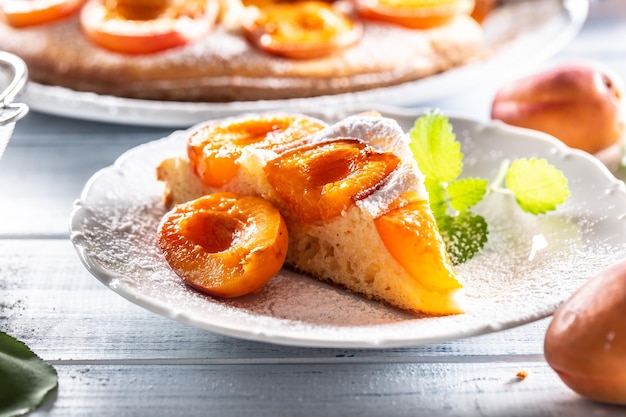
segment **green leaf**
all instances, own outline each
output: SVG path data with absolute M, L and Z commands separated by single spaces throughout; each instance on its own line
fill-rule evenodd
M 446 198 L 445 189 L 440 182 L 426 180 L 426 189 L 429 195 L 429 204 L 434 216 L 436 219 L 446 214 L 447 212 L 448 204 Z
M 411 142 L 410 146 L 419 168 L 430 181 L 451 182 L 458 177 L 462 170 L 462 154 L 459 141 L 457 142 L 450 123 L 446 117 L 437 113 L 429 113 L 417 119 L 415 124 L 410 133 Z
M 525 211 L 534 214 L 542 214 L 555 209 L 560 204 L 564 203 L 566 199 L 570 196 L 570 191 L 567 183 L 567 179 L 562 172 L 546 161 L 548 160 L 534 158 L 530 159 L 522 158 L 512 162 L 506 174 L 505 185 L 514 195 L 519 206 Z
M 0 331 L 0 417 L 17 416 L 25 414 L 37 408 L 43 401 L 47 394 L 57 387 L 58 382 L 56 370 L 37 356 L 22 342 Z
M 484 246 L 488 239 L 488 227 L 485 219 L 481 216 L 468 211 L 465 211 L 455 216 L 445 216 L 437 223 L 452 263 L 456 265 L 463 263 L 475 256 Z
M 483 199 L 487 191 L 488 183 L 487 179 L 471 178 L 465 178 L 448 183 L 447 191 L 449 199 L 449 203 L 452 208 L 458 211 L 462 212 L 467 210 L 474 206 Z
M 431 208 L 451 259 L 456 264 L 466 262 L 483 248 L 488 238 L 488 228 L 484 217 L 469 211 L 490 192 L 501 192 L 515 195 L 516 200 L 521 209 L 532 214 L 541 214 L 554 209 L 571 195 L 564 174 L 543 159 L 519 159 L 510 164 L 508 160 L 503 162 L 495 180 L 495 185 L 489 186 L 488 180 L 479 178 L 470 178 L 458 179 L 463 169 L 463 154 L 448 119 L 440 113 L 432 112 L 418 118 L 410 132 L 410 146 L 416 161 L 425 178 L 425 185 L 428 192 Z M 505 188 L 501 187 L 503 181 L 506 182 Z

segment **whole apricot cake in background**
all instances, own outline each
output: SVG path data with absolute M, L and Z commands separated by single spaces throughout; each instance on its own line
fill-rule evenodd
M 187 158 L 175 157 L 163 160 L 157 169 L 157 178 L 164 183 L 164 203 L 174 208 L 162 218 L 158 233 L 160 245 L 166 259 L 174 271 L 192 286 L 214 296 L 231 297 L 257 290 L 285 264 L 296 270 L 397 308 L 419 314 L 438 315 L 458 314 L 463 311 L 457 296 L 462 286 L 456 275 L 430 207 L 423 176 L 416 163 L 403 130 L 394 120 L 371 114 L 352 116 L 332 125 L 299 114 L 261 114 L 212 121 L 191 130 L 187 140 Z M 264 203 L 256 205 L 250 202 L 251 195 Z M 281 215 L 268 208 L 268 204 L 276 208 Z
M 475 0 L 361 0 L 336 2 L 294 1 L 290 2 L 238 0 L 60 0 L 38 1 L 9 0 L 0 3 L 0 49 L 20 55 L 29 67 L 31 80 L 41 84 L 122 97 L 161 100 L 218 102 L 297 98 L 353 92 L 395 85 L 429 76 L 477 59 L 484 53 L 484 33 L 479 23 L 471 15 Z

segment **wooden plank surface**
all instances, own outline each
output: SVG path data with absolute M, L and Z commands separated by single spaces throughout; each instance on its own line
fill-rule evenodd
M 567 388 L 547 365 L 543 356 L 543 340 L 549 318 L 505 331 L 471 338 L 397 349 L 327 349 L 284 346 L 236 339 L 197 329 L 157 315 L 127 301 L 100 283 L 84 268 L 67 237 L 70 208 L 89 178 L 98 170 L 111 164 L 121 153 L 135 146 L 168 135 L 172 129 L 121 126 L 59 118 L 33 112 L 18 124 L 13 139 L 0 163 L 0 329 L 22 340 L 59 371 L 60 390 L 34 415 L 49 416 L 415 416 L 626 416 L 626 408 L 603 405 L 584 400 Z M 626 78 L 626 10 L 624 0 L 594 0 L 589 21 L 575 41 L 554 58 L 553 62 L 583 58 L 608 64 Z M 497 85 L 490 85 L 426 105 L 482 120 L 489 119 L 489 106 Z M 516 376 L 520 371 L 527 372 L 526 379 Z
M 32 112 L 16 125 L 13 137 L 0 163 L 0 201 L 9 202 L 0 208 L 0 214 L 11 221 L 0 222 L 0 236 L 36 237 L 41 236 L 67 237 L 68 233 L 69 218 L 74 200 L 78 198 L 88 179 L 98 170 L 110 165 L 125 151 L 140 144 L 168 135 L 172 130 L 144 128 L 77 121 Z M 36 196 L 36 205 L 32 200 Z
M 486 364 L 482 363 L 357 363 L 351 362 L 288 364 L 278 362 L 262 364 L 182 364 L 177 366 L 154 364 L 57 365 L 62 389 L 49 410 L 37 414 L 55 416 L 89 415 L 96 409 L 99 416 L 141 415 L 196 416 L 218 415 L 241 416 L 364 416 L 450 417 L 483 416 L 524 416 L 607 415 L 620 409 L 584 401 L 565 389 L 554 374 L 532 362 Z M 529 374 L 524 380 L 516 376 L 521 370 Z

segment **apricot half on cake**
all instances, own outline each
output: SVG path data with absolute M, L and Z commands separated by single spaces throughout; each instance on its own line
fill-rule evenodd
M 387 22 L 415 29 L 426 29 L 444 25 L 461 15 L 470 15 L 474 8 L 475 4 L 475 0 L 355 0 L 359 16 L 368 19 Z
M 162 218 L 158 231 L 158 241 L 166 260 L 175 273 L 191 286 L 208 294 L 220 297 L 235 297 L 258 291 L 282 268 L 288 250 L 288 234 L 285 222 L 277 209 L 266 200 L 251 196 L 243 196 L 231 193 L 215 193 L 176 206 Z
M 212 29 L 216 21 L 219 8 L 218 0 L 192 0 L 183 2 L 167 0 L 88 0 L 81 11 L 80 18 L 81 27 L 87 38 L 97 45 L 111 51 L 127 54 L 149 54 L 184 45 L 199 39 Z
M 215 187 L 219 187 L 230 181 L 238 173 L 237 161 L 245 147 L 277 151 L 288 148 L 289 144 L 294 143 L 303 138 L 324 128 L 326 124 L 316 119 L 298 115 L 260 115 L 256 116 L 245 116 L 209 123 L 197 130 L 189 137 L 187 145 L 187 153 L 192 167 L 204 184 Z
M 400 163 L 399 158 L 392 153 L 378 151 L 357 139 L 345 138 L 295 148 L 268 162 L 265 168 L 267 179 L 277 194 L 279 201 L 278 205 L 284 214 L 306 221 L 316 221 L 329 219 L 341 215 L 352 203 L 369 196 Z
M 428 200 L 415 200 L 403 206 L 394 209 L 375 219 L 375 226 L 385 246 L 394 259 L 427 290 L 437 292 L 446 292 L 463 287 L 458 281 L 446 251 L 444 243 L 438 231 L 435 220 L 430 210 Z M 415 254 L 420 254 L 419 258 Z
M 244 32 L 251 43 L 268 53 L 294 59 L 318 58 L 329 55 L 353 45 L 359 41 L 362 35 L 362 29 L 361 24 L 343 13 L 327 2 L 306 0 L 292 2 L 268 4 L 254 8 L 255 13 L 251 14 L 243 23 Z
M 13 0 L 0 1 L 0 19 L 14 27 L 24 27 L 55 22 L 70 16 L 78 12 L 85 1 L 86 0 L 43 0 L 35 1 Z

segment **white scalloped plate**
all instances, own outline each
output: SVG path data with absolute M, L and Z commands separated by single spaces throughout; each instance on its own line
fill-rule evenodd
M 485 28 L 487 42 L 495 52 L 486 60 L 463 66 L 419 80 L 395 86 L 353 93 L 300 99 L 268 100 L 222 103 L 193 103 L 131 99 L 75 91 L 66 88 L 29 83 L 23 98 L 32 110 L 68 117 L 124 124 L 181 127 L 187 127 L 209 118 L 219 118 L 246 112 L 256 112 L 280 109 L 322 108 L 366 105 L 370 103 L 401 106 L 417 106 L 429 101 L 446 97 L 485 82 L 492 82 L 524 67 L 530 67 L 550 57 L 568 43 L 578 32 L 588 14 L 589 0 L 506 0 L 503 6 L 486 21 Z
M 626 255 L 626 190 L 623 182 L 616 180 L 598 160 L 582 152 L 571 150 L 547 135 L 494 123 L 486 124 L 461 118 L 450 117 L 465 154 L 465 175 L 493 178 L 503 158 L 545 157 L 566 174 L 572 193 L 571 198 L 554 213 L 536 217 L 523 213 L 509 197 L 489 196 L 477 209 L 489 220 L 490 241 L 479 255 L 458 268 L 467 292 L 468 311 L 461 315 L 433 318 L 415 317 L 361 298 L 294 272 L 283 270 L 266 285 L 260 293 L 231 300 L 214 299 L 189 288 L 170 269 L 162 257 L 156 241 L 156 226 L 165 211 L 161 203 L 162 186 L 155 179 L 155 167 L 163 158 L 184 153 L 185 132 L 175 132 L 171 136 L 131 149 L 120 157 L 115 164 L 95 174 L 87 184 L 75 207 L 71 221 L 71 239 L 88 270 L 107 287 L 134 303 L 163 316 L 218 333 L 242 338 L 288 345 L 327 347 L 362 348 L 406 346 L 473 336 L 521 325 L 547 316 L 582 283 L 601 269 Z M 408 131 L 418 113 L 388 109 L 384 114 L 395 119 Z

